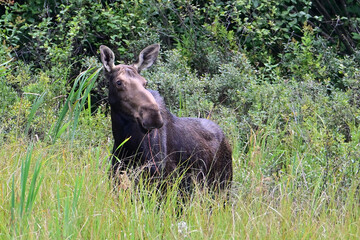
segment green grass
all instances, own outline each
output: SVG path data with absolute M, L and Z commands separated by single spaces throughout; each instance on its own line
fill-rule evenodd
M 59 114 L 59 116 L 52 133 L 52 141 L 55 142 L 67 129 L 69 132 L 69 137 L 72 141 L 74 139 L 79 120 L 80 115 L 84 107 L 87 99 L 90 114 L 89 114 L 91 118 L 91 106 L 89 94 L 94 85 L 99 73 L 102 69 L 102 67 L 98 68 L 92 67 L 80 73 L 75 80 L 71 90 Z M 38 105 L 37 103 L 39 100 L 34 103 L 34 107 Z M 65 117 L 68 116 L 68 120 L 66 122 Z
M 246 239 L 316 239 L 320 238 L 337 239 L 355 239 L 360 236 L 360 210 L 355 186 L 350 188 L 346 199 L 338 200 L 336 196 L 336 183 L 323 192 L 314 194 L 307 193 L 301 188 L 297 189 L 291 185 L 296 183 L 290 174 L 279 181 L 269 183 L 269 179 L 256 179 L 260 173 L 255 168 L 244 176 L 239 176 L 245 166 L 235 159 L 235 178 L 239 181 L 234 183 L 230 200 L 224 207 L 223 200 L 198 191 L 189 202 L 182 206 L 182 213 L 178 211 L 181 204 L 174 191 L 169 191 L 168 195 L 161 201 L 156 190 L 140 186 L 125 190 L 121 189 L 114 190 L 106 172 L 110 143 L 93 147 L 84 145 L 79 142 L 59 142 L 55 145 L 48 145 L 38 141 L 28 148 L 29 142 L 19 140 L 19 142 L 4 144 L 0 151 L 1 164 L 0 173 L 0 239 Z M 255 152 L 249 152 L 247 156 L 253 156 Z
M 100 68 L 86 70 L 75 79 L 73 87 L 59 112 L 57 120 L 48 131 L 49 138 L 32 138 L 29 129 L 38 110 L 42 106 L 45 93 L 36 98 L 28 114 L 24 133 L 3 140 L 0 151 L 0 239 L 320 239 L 360 239 L 359 175 L 358 159 L 360 131 L 358 124 L 349 124 L 352 142 L 336 141 L 326 128 L 317 127 L 318 117 L 303 123 L 290 122 L 283 128 L 278 127 L 279 116 L 275 117 L 265 127 L 255 130 L 250 127 L 246 143 L 239 142 L 236 130 L 229 134 L 231 129 L 237 129 L 236 122 L 226 122 L 226 128 L 233 144 L 234 180 L 228 202 L 224 197 L 197 190 L 185 204 L 178 196 L 176 184 L 161 198 L 157 189 L 141 182 L 137 186 L 131 182 L 115 189 L 108 177 L 109 161 L 112 145 L 109 117 L 99 113 L 91 113 L 89 93 L 93 86 L 99 72 Z M 182 113 L 186 113 L 186 106 L 181 104 Z M 86 102 L 89 108 L 84 110 Z

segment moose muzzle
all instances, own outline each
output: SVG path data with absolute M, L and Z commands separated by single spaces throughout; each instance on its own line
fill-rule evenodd
M 139 112 L 141 124 L 143 128 L 147 130 L 151 130 L 156 128 L 158 129 L 162 127 L 164 123 L 164 122 L 159 109 L 157 105 L 147 105 L 141 107 Z

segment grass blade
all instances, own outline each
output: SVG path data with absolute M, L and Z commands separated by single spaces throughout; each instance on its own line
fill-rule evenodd
M 99 68 L 94 71 L 95 68 L 93 67 L 79 74 L 79 75 L 75 80 L 72 88 L 59 115 L 59 117 L 52 132 L 52 139 L 54 143 L 59 136 L 65 131 L 64 127 L 70 125 L 70 122 L 72 122 L 71 133 L 70 138 L 73 139 L 75 135 L 75 132 L 80 114 L 85 104 L 87 98 L 91 90 L 94 86 L 99 73 L 102 68 Z M 64 119 L 68 114 L 68 123 L 64 123 Z M 89 78 L 87 76 L 90 74 Z
M 80 102 L 75 102 L 78 104 L 77 105 L 74 112 L 73 124 L 71 134 L 71 140 L 73 140 L 75 135 L 75 132 L 79 118 L 81 111 L 84 108 L 87 97 L 90 93 L 91 89 L 93 88 L 98 75 L 102 68 L 99 68 L 87 78 L 83 80 L 81 86 L 83 87 L 80 89 L 85 89 L 85 90 L 82 95 L 82 98 L 80 94 L 79 93 L 78 99 L 80 99 Z M 87 70 L 90 71 L 94 68 Z M 91 110 L 91 105 L 90 107 L 90 112 Z
M 27 122 L 25 130 L 25 135 L 27 135 L 30 127 L 30 125 L 34 117 L 36 112 L 40 106 L 43 103 L 44 99 L 45 95 L 46 97 L 47 92 L 43 92 L 43 94 L 42 94 L 36 98 L 33 104 L 27 120 Z

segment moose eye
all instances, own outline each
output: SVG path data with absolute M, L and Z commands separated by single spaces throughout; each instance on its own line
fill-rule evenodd
M 122 82 L 120 81 L 116 81 L 117 86 L 121 86 L 122 84 Z

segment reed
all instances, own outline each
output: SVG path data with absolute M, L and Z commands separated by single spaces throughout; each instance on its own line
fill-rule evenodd
M 89 94 L 94 85 L 99 74 L 102 68 L 98 68 L 92 67 L 83 72 L 80 73 L 75 80 L 71 90 L 61 110 L 60 111 L 58 119 L 55 124 L 53 128 L 51 136 L 53 143 L 68 129 L 68 136 L 70 140 L 73 140 L 76 133 L 76 129 L 78 124 L 80 114 L 84 107 L 87 99 L 89 99 Z M 66 116 L 68 116 L 66 121 L 65 118 Z M 88 101 L 88 105 L 90 105 L 89 100 Z M 91 106 L 89 110 L 91 112 Z

